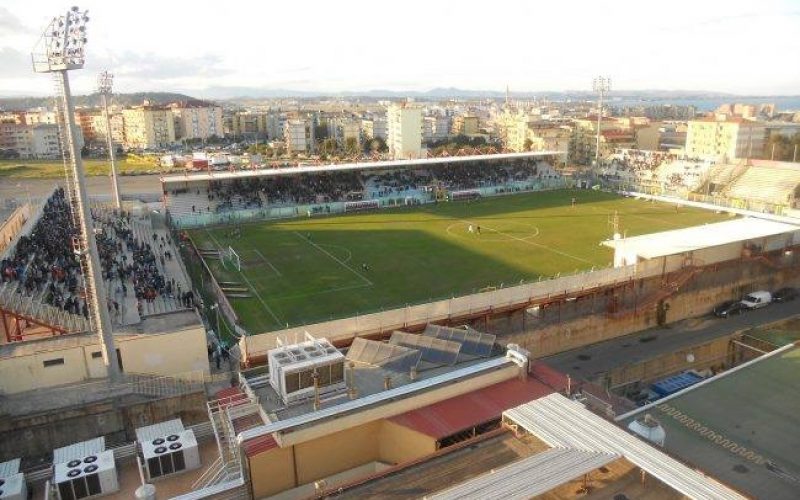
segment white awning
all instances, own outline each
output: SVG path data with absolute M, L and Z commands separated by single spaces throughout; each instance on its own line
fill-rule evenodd
M 800 231 L 800 226 L 758 218 L 739 218 L 733 220 L 638 236 L 615 240 L 605 240 L 602 245 L 623 251 L 628 255 L 634 255 L 644 259 L 649 259 L 679 254 L 706 248 L 784 234 L 788 235 Z
M 431 500 L 448 500 L 464 499 L 487 500 L 525 499 L 542 494 L 618 459 L 619 455 L 606 453 L 590 452 L 560 448 L 553 448 L 477 477 L 473 479 L 441 492 L 424 497 Z
M 581 403 L 568 399 L 559 393 L 555 393 L 506 411 L 503 416 L 541 439 L 550 446 L 593 452 L 617 454 L 644 470 L 681 494 L 697 500 L 722 500 L 745 499 L 742 495 L 712 478 L 679 462 L 653 446 L 635 437 L 619 427 L 586 409 Z

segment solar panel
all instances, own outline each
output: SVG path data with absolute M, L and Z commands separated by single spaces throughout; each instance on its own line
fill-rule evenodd
M 460 352 L 465 355 L 481 357 L 490 357 L 496 339 L 495 335 L 483 333 L 471 328 L 461 329 L 429 324 L 423 333 L 424 336 L 457 342 L 461 344 Z
M 390 339 L 390 344 L 398 345 L 419 350 L 421 353 L 421 360 L 438 365 L 453 365 L 456 363 L 461 347 L 460 343 L 428 336 L 409 334 L 405 332 L 395 331 Z
M 417 350 L 401 346 L 360 338 L 355 338 L 346 356 L 348 360 L 383 368 L 389 370 L 400 372 L 408 372 L 411 368 L 417 366 L 421 357 L 421 352 Z

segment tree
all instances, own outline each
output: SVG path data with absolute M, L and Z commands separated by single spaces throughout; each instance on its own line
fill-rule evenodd
M 370 153 L 382 152 L 389 151 L 386 142 L 380 137 L 375 137 L 365 142 L 365 152 Z
M 358 151 L 358 140 L 354 137 L 348 137 L 345 142 L 345 152 L 348 154 L 356 154 Z
M 532 145 L 533 145 L 533 141 L 529 138 L 526 138 L 524 142 L 524 150 L 527 151 L 531 151 Z

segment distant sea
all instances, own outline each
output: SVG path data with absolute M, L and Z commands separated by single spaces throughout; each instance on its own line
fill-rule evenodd
M 800 96 L 776 97 L 765 97 L 732 96 L 727 97 L 700 99 L 693 98 L 653 99 L 635 99 L 613 98 L 609 100 L 609 105 L 616 107 L 639 106 L 655 106 L 669 104 L 679 106 L 695 106 L 700 112 L 712 111 L 724 104 L 740 103 L 757 105 L 762 104 L 775 104 L 778 111 L 800 111 Z

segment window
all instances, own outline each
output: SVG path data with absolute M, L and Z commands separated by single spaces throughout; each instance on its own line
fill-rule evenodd
M 45 367 L 49 367 L 61 365 L 64 365 L 64 358 L 54 358 L 56 359 L 52 359 L 43 361 L 43 366 Z
M 94 359 L 102 358 L 102 354 L 100 351 L 96 351 L 91 353 L 91 358 Z

